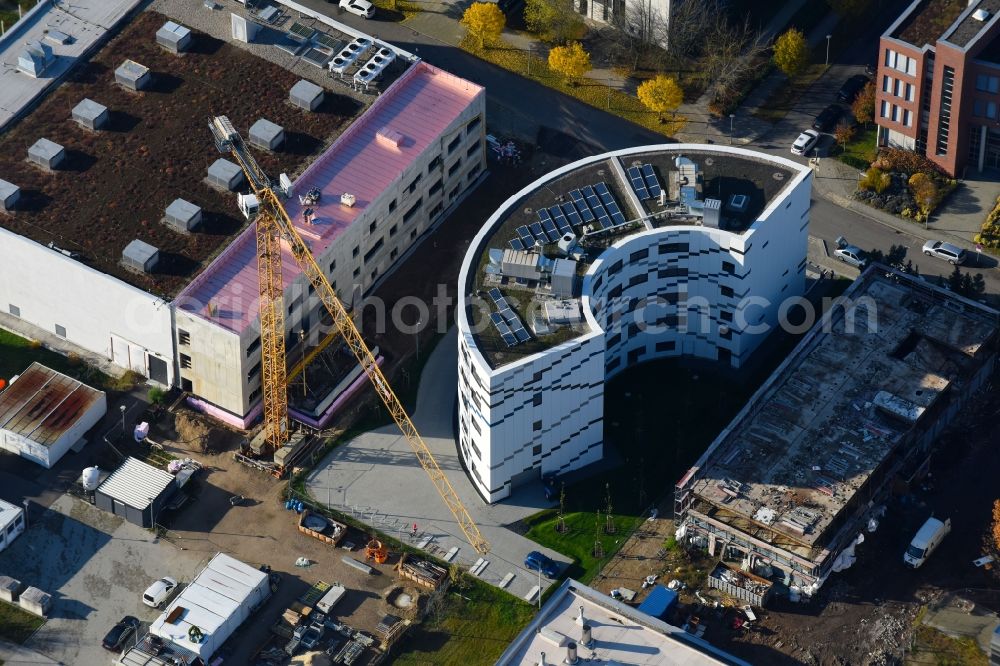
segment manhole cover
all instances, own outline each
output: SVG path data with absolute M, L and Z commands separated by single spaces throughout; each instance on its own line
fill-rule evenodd
M 524 213 L 530 215 L 534 212 L 532 207 L 527 207 L 524 209 Z
M 714 158 L 710 157 L 706 157 L 703 161 L 704 164 L 710 166 L 714 164 Z
M 640 160 L 634 160 L 631 162 L 631 166 L 640 166 L 642 165 L 642 161 Z
M 605 170 L 604 169 L 600 169 L 597 171 L 597 175 L 602 176 L 606 175 L 605 174 Z
M 783 173 L 779 172 L 775 172 L 772 176 L 774 180 L 779 181 L 780 181 L 784 180 L 785 176 Z

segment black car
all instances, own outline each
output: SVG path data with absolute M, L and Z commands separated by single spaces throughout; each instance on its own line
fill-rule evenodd
M 837 96 L 841 102 L 852 103 L 868 82 L 868 78 L 862 74 L 858 74 L 851 77 L 846 81 L 840 89 Z
M 106 635 L 103 640 L 102 645 L 105 649 L 116 652 L 121 650 L 125 645 L 128 638 L 139 629 L 141 623 L 136 617 L 130 616 L 124 616 Z
M 834 126 L 841 116 L 842 112 L 842 108 L 836 104 L 831 104 L 822 110 L 816 117 L 812 125 L 812 129 L 822 132 L 827 132 Z

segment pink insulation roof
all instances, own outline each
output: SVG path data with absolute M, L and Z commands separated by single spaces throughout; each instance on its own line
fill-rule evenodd
M 286 208 L 298 231 L 317 257 L 321 255 L 351 223 L 407 169 L 475 99 L 483 90 L 477 85 L 422 62 L 411 67 L 295 181 L 293 197 L 286 202 Z M 239 334 L 256 319 L 258 311 L 258 287 L 254 229 L 246 230 L 177 297 L 176 306 Z M 297 196 L 317 187 L 323 192 L 320 204 L 313 206 L 315 217 L 312 225 L 305 225 Z M 283 254 L 283 273 L 286 289 L 301 272 L 288 251 Z M 356 201 L 352 208 L 340 203 L 342 193 L 354 194 Z

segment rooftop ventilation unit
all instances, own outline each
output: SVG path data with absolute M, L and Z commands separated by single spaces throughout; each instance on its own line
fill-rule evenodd
M 324 90 L 319 86 L 309 81 L 303 79 L 297 82 L 291 89 L 289 95 L 289 100 L 293 105 L 308 111 L 314 111 L 324 102 Z
M 349 193 L 343 193 L 340 200 L 342 205 L 349 207 L 353 207 L 356 202 L 356 195 Z
M 10 182 L 0 179 L 0 207 L 7 211 L 13 210 L 20 196 L 20 188 Z
M 384 127 L 377 131 L 376 137 L 379 143 L 390 146 L 394 148 L 399 148 L 402 144 L 404 140 L 404 135 L 398 131 L 389 127 Z
M 131 242 L 123 251 L 122 256 L 122 263 L 127 267 L 134 270 L 145 273 L 150 273 L 154 268 L 158 260 L 158 249 L 140 240 L 136 239 Z
M 45 138 L 41 138 L 30 147 L 28 153 L 28 160 L 33 163 L 45 169 L 56 169 L 65 158 L 65 152 L 64 147 Z
M 52 48 L 48 45 L 36 40 L 27 42 L 24 51 L 18 56 L 18 70 L 28 75 L 36 78 L 42 75 L 49 66 L 56 61 L 53 53 Z
M 145 89 L 149 84 L 151 80 L 151 74 L 148 68 L 127 58 L 115 71 L 115 79 L 118 84 L 127 89 L 133 91 L 139 91 Z
M 981 8 L 976 10 L 973 14 L 973 18 L 978 21 L 983 22 L 988 18 L 989 18 L 990 14 L 986 9 Z
M 107 124 L 109 117 L 108 108 L 90 99 L 85 98 L 75 106 L 72 112 L 72 116 L 73 120 L 83 127 L 90 130 L 99 130 Z
M 192 34 L 190 29 L 171 21 L 167 21 L 157 32 L 155 37 L 158 44 L 167 50 L 175 54 L 181 53 L 187 49 L 192 40 Z

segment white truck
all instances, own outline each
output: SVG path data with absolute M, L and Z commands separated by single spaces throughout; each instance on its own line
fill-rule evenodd
M 931 516 L 922 526 L 912 540 L 903 556 L 904 564 L 913 569 L 919 568 L 934 551 L 951 529 L 950 519 L 941 520 Z

